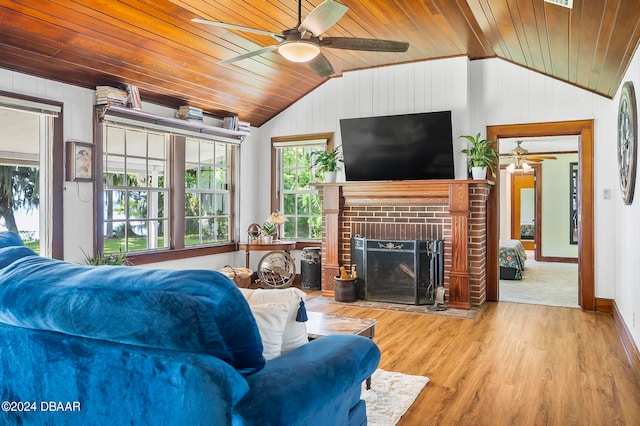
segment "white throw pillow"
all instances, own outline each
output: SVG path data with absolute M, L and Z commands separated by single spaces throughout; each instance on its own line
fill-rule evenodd
M 263 355 L 266 360 L 271 360 L 281 355 L 282 340 L 288 313 L 288 306 L 284 304 L 268 303 L 250 306 L 259 330 L 263 345 Z
M 274 303 L 286 303 L 288 307 L 288 312 L 287 319 L 282 339 L 282 346 L 281 353 L 285 354 L 294 349 L 308 343 L 308 338 L 306 322 L 297 322 L 296 318 L 300 305 L 300 301 L 306 299 L 306 293 L 296 288 L 291 287 L 284 289 L 259 289 L 242 292 L 251 307 L 261 304 Z

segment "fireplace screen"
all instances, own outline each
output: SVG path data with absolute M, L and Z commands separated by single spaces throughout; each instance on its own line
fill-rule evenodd
M 421 305 L 434 303 L 436 287 L 443 285 L 443 240 L 383 240 L 354 237 L 351 240 L 351 257 L 358 273 L 358 297 L 370 301 L 374 301 Z

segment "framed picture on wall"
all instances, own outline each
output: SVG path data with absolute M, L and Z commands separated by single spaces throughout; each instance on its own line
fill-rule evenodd
M 578 244 L 578 175 L 579 171 L 578 166 L 578 162 L 569 162 L 570 170 L 570 204 L 569 209 L 570 231 L 570 244 Z
M 67 141 L 66 150 L 66 181 L 89 182 L 93 181 L 93 144 L 71 140 Z

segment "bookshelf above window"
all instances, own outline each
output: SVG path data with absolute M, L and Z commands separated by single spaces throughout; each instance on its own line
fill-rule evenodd
M 100 121 L 105 121 L 131 125 L 156 130 L 169 131 L 173 133 L 226 142 L 239 144 L 249 135 L 249 131 L 232 130 L 175 118 L 163 117 L 124 107 L 109 105 L 98 105 L 96 108 L 96 118 Z

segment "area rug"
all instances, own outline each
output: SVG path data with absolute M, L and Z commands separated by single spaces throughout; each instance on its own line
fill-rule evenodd
M 362 390 L 362 397 L 366 402 L 366 406 L 368 425 L 375 426 L 391 426 L 396 425 L 404 413 L 408 410 L 424 387 L 429 382 L 429 378 L 422 376 L 407 375 L 402 373 L 390 372 L 381 369 L 377 369 L 372 376 L 371 385 L 371 389 L 367 391 L 364 383 Z
M 500 280 L 500 301 L 575 308 L 579 308 L 578 301 L 578 264 L 547 262 L 539 262 L 534 260 L 532 255 L 526 262 L 522 280 Z
M 333 297 L 316 296 L 308 299 L 305 304 L 307 308 L 311 308 L 328 304 L 346 306 L 353 306 L 361 308 L 376 309 L 383 309 L 396 311 L 435 315 L 439 316 L 470 319 L 474 319 L 479 312 L 479 308 L 473 308 L 469 310 L 459 309 L 449 309 L 442 311 L 432 311 L 428 309 L 428 305 L 408 305 L 384 302 L 377 302 L 361 300 L 357 300 L 354 302 L 336 302 Z

